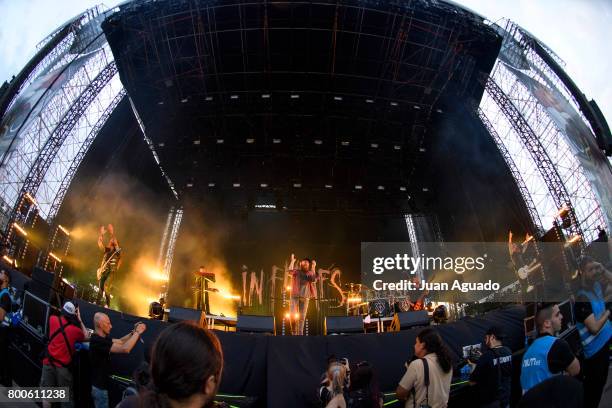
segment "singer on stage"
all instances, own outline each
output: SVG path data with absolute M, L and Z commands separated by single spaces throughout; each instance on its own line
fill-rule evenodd
M 316 279 L 316 261 L 304 257 L 299 263 L 299 268 L 294 270 L 296 259 L 292 253 L 289 268 L 289 273 L 292 277 L 292 281 L 290 303 L 290 311 L 292 317 L 299 314 L 296 324 L 292 324 L 292 334 L 297 335 L 303 335 L 305 322 L 310 298 L 314 297 L 316 293 L 315 283 Z
M 110 238 L 107 245 L 104 244 L 104 236 L 107 231 L 103 225 L 100 228 L 98 240 L 98 246 L 104 253 L 100 267 L 97 272 L 97 278 L 99 282 L 99 288 L 96 303 L 100 305 L 104 293 L 105 306 L 109 307 L 113 281 L 115 273 L 121 265 L 121 251 L 117 239 L 114 234 L 114 229 L 112 224 L 108 224 L 108 231 Z

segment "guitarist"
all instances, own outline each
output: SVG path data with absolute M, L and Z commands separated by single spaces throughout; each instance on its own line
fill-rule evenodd
M 104 253 L 101 265 L 97 272 L 97 278 L 99 282 L 99 288 L 96 303 L 100 304 L 103 293 L 105 298 L 105 306 L 110 307 L 110 295 L 115 272 L 117 271 L 121 263 L 121 259 L 120 248 L 117 239 L 114 234 L 114 229 L 112 223 L 107 226 L 110 237 L 108 245 L 104 245 L 104 236 L 107 230 L 104 226 L 100 227 L 98 242 L 98 246 Z

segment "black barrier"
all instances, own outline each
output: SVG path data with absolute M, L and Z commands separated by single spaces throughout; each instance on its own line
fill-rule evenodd
M 318 406 L 316 391 L 328 357 L 333 354 L 338 358 L 347 357 L 350 362 L 369 361 L 377 375 L 381 390 L 394 390 L 405 371 L 404 363 L 412 358 L 415 338 L 420 328 L 397 332 L 358 334 L 342 336 L 275 336 L 217 331 L 224 353 L 224 367 L 220 393 L 246 396 L 256 399 L 255 407 L 303 407 Z M 522 323 L 525 309 L 515 306 L 491 312 L 482 318 L 466 318 L 460 321 L 435 327 L 448 345 L 455 360 L 461 357 L 463 346 L 482 342 L 486 330 L 492 325 L 502 326 L 506 332 L 505 344 L 515 351 L 523 347 L 524 339 Z M 148 357 L 154 341 L 168 323 L 157 320 L 145 319 L 111 310 L 78 300 L 82 317 L 87 327 L 93 327 L 93 317 L 96 312 L 103 312 L 109 315 L 112 325 L 111 337 L 119 338 L 130 331 L 138 320 L 147 323 L 147 329 L 142 337 L 143 343 L 139 342 L 129 355 L 111 355 L 111 373 L 121 377 L 130 378 L 135 368 Z M 36 384 L 40 377 L 40 366 L 37 371 L 34 366 L 39 357 L 22 350 L 20 358 L 28 358 L 33 368 L 22 376 L 23 385 Z M 87 397 L 89 383 L 86 376 L 89 369 L 82 363 L 79 383 L 80 393 Z M 118 385 L 111 390 L 111 407 L 118 403 L 121 389 Z M 464 398 L 455 393 L 451 398 L 450 407 L 455 399 Z

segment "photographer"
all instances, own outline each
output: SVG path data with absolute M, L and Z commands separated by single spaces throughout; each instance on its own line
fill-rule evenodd
M 405 363 L 407 369 L 396 390 L 397 399 L 406 400 L 405 408 L 427 407 L 436 408 L 443 408 L 447 406 L 449 397 L 452 374 L 451 358 L 448 350 L 440 336 L 433 328 L 429 327 L 422 330 L 417 336 L 414 348 L 414 354 L 417 358 L 409 364 Z
M 92 371 L 92 397 L 96 408 L 108 408 L 109 404 L 108 393 L 108 381 L 110 374 L 110 353 L 122 353 L 126 354 L 131 352 L 141 335 L 146 329 L 146 325 L 141 322 L 136 323 L 133 330 L 125 336 L 119 339 L 113 339 L 109 337 L 112 326 L 108 315 L 98 312 L 94 316 L 95 333 L 91 336 L 90 345 L 90 356 Z
M 478 398 L 478 406 L 489 408 L 505 408 L 509 406 L 511 387 L 512 365 L 512 353 L 510 349 L 502 345 L 503 337 L 503 333 L 500 328 L 493 326 L 486 331 L 485 338 L 485 344 L 487 349 L 478 359 L 476 363 L 469 362 L 475 367 L 470 377 L 470 383 L 475 385 L 476 394 Z
M 79 309 L 73 303 L 68 301 L 64 305 L 59 316 L 54 315 L 49 317 L 49 329 L 50 337 L 45 352 L 40 383 L 40 387 L 67 387 L 72 394 L 73 382 L 73 376 L 70 368 L 75 350 L 75 343 L 84 341 L 89 338 L 89 334 L 80 317 Z M 73 402 L 66 402 L 61 405 L 67 407 L 71 407 Z M 45 401 L 42 407 L 50 407 L 52 403 Z
M 612 335 L 612 326 L 609 321 L 610 312 L 606 307 L 604 294 L 612 279 L 612 275 L 600 263 L 596 262 L 590 257 L 584 255 L 579 262 L 579 269 L 581 277 L 581 287 L 577 294 L 575 306 L 575 313 L 577 325 L 584 351 L 583 371 L 584 383 L 584 407 L 589 408 L 598 406 L 608 376 L 609 356 L 609 346 Z

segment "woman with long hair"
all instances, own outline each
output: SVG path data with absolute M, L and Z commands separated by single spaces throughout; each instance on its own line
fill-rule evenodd
M 168 327 L 161 332 L 153 347 L 151 359 L 151 366 L 152 390 L 145 393 L 140 400 L 140 406 L 149 407 L 171 408 L 209 407 L 214 406 L 214 398 L 218 390 L 221 379 L 223 364 L 223 355 L 219 340 L 212 332 L 189 322 L 181 322 Z
M 351 370 L 350 379 L 350 387 L 348 395 L 348 408 L 382 408 L 383 404 L 383 394 L 380 392 L 378 384 L 373 368 L 369 362 L 365 361 L 357 363 L 355 367 Z
M 327 408 L 346 408 L 345 389 L 347 370 L 345 365 L 339 362 L 333 362 L 328 365 L 327 374 L 327 385 L 324 385 L 320 388 L 319 395 L 322 407 Z
M 406 400 L 405 408 L 414 408 L 422 406 L 428 406 L 432 408 L 445 408 L 448 402 L 452 375 L 452 363 L 449 351 L 437 331 L 429 327 L 422 330 L 417 336 L 414 348 L 414 354 L 416 358 L 410 364 L 406 364 L 407 371 L 400 381 L 396 391 L 397 397 L 402 400 Z M 428 385 L 425 380 L 427 372 Z

